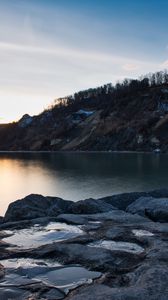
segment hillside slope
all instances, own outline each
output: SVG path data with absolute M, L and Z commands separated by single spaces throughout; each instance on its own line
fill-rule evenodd
M 164 152 L 168 152 L 168 79 L 167 72 L 159 72 L 150 75 L 139 80 L 126 80 L 122 83 L 118 84 L 114 87 L 110 84 L 98 88 L 80 92 L 72 96 L 57 100 L 53 106 L 39 115 L 31 117 L 27 114 L 18 122 L 4 125 L 0 125 L 0 150 L 5 150 L 18 151 L 25 150 L 29 151 L 50 150 L 63 150 L 65 151 L 74 150 L 111 151 L 109 150 L 151 151 L 158 149 Z

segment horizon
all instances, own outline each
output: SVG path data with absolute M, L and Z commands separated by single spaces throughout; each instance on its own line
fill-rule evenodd
M 30 1 L 13 0 L 12 5 L 10 0 L 0 0 L 0 15 L 1 19 L 0 38 L 0 61 L 1 65 L 0 88 L 0 102 L 1 108 L 0 123 L 6 123 L 18 120 L 26 113 L 33 115 L 39 114 L 57 98 L 73 94 L 78 91 L 96 87 L 110 82 L 115 83 L 126 78 L 137 78 L 143 74 L 168 68 L 168 42 L 165 30 L 168 24 L 167 16 L 168 2 L 164 0 L 159 2 L 155 0 L 149 1 L 142 0 L 139 4 L 132 0 L 106 1 L 94 0 L 90 2 L 80 3 L 76 0 L 71 0 L 71 4 L 66 0 L 60 2 L 50 0 Z

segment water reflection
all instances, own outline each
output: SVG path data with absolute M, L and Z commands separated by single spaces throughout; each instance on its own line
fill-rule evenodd
M 112 194 L 131 191 L 148 190 L 167 186 L 168 155 L 115 153 L 4 153 L 0 153 L 0 215 L 3 215 L 9 203 L 15 200 L 23 197 L 31 193 L 39 193 L 45 195 L 57 196 L 75 201 L 90 197 L 101 197 Z

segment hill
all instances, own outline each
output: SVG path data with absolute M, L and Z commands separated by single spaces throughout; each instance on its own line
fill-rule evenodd
M 85 90 L 64 98 L 57 99 L 52 106 L 39 115 L 35 116 L 24 115 L 18 122 L 0 125 L 0 151 L 19 151 L 23 150 L 50 151 L 62 150 L 107 151 L 119 150 L 124 151 L 152 151 L 158 149 L 164 152 L 168 152 L 168 71 L 153 73 L 136 80 L 132 79 L 125 79 L 122 83 L 118 83 L 114 86 L 109 84 L 96 88 Z

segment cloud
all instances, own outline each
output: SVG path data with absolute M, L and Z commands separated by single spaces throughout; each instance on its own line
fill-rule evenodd
M 38 54 L 59 57 L 77 59 L 79 59 L 91 61 L 96 61 L 100 63 L 111 63 L 115 65 L 121 65 L 124 70 L 128 71 L 137 70 L 142 66 L 146 65 L 149 66 L 153 66 L 153 63 L 151 63 L 122 56 L 118 56 L 114 54 L 110 54 L 101 52 L 92 51 L 88 51 L 76 48 L 76 49 L 68 47 L 54 47 L 56 46 L 48 47 L 43 47 L 43 45 L 36 46 L 32 45 L 26 45 L 12 43 L 0 42 L 0 51 L 20 52 L 24 54 Z
M 168 60 L 164 61 L 161 65 L 161 68 L 168 68 Z
M 140 66 L 136 64 L 130 63 L 128 63 L 122 66 L 123 70 L 128 71 L 134 71 L 140 69 Z

